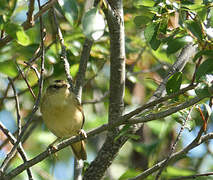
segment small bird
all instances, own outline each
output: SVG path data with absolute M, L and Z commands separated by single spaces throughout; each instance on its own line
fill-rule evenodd
M 72 136 L 77 135 L 81 132 L 85 119 L 84 115 L 83 110 L 75 94 L 69 90 L 70 85 L 66 81 L 62 80 L 55 80 L 53 84 L 48 87 L 42 99 L 41 106 L 41 111 L 44 122 L 49 130 L 55 135 L 59 138 L 68 138 Z M 82 141 L 72 144 L 71 146 L 75 156 L 79 160 L 81 159 L 86 161 L 87 157 L 85 146 L 85 143 L 82 139 Z

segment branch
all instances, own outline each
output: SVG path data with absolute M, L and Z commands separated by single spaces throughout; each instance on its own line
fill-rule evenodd
M 149 101 L 152 101 L 161 97 L 165 95 L 166 84 L 168 80 L 173 74 L 177 72 L 181 72 L 183 68 L 184 68 L 186 64 L 194 55 L 196 51 L 196 46 L 193 45 L 193 44 L 189 44 L 183 48 L 175 63 L 174 63 L 170 69 L 169 73 L 168 74 L 163 80 L 163 81 L 159 86 L 153 95 L 150 99 Z
M 123 103 L 125 84 L 125 46 L 123 12 L 123 4 L 122 0 L 112 1 L 114 9 L 109 9 L 104 12 L 106 17 L 109 30 L 110 40 L 110 85 L 109 91 L 110 93 L 109 98 L 109 102 L 108 121 L 110 125 L 118 121 L 118 119 L 122 116 L 124 108 L 124 101 Z M 98 155 L 95 159 L 90 165 L 87 169 L 84 175 L 83 179 L 88 180 L 97 180 L 101 179 L 104 175 L 107 169 L 111 164 L 120 149 L 127 140 L 127 137 L 121 137 L 114 141 L 114 138 L 118 135 L 119 131 L 117 127 L 108 132 L 107 137 L 102 147 L 98 153 Z
M 44 50 L 45 52 L 44 45 L 44 38 L 45 38 L 43 26 L 42 19 L 42 17 L 40 17 L 40 27 L 41 45 L 41 53 L 42 51 L 41 60 L 41 73 L 39 81 L 39 89 L 38 96 L 32 111 L 30 116 L 27 122 L 23 128 L 22 131 L 18 137 L 16 142 L 11 150 L 8 154 L 6 158 L 4 160 L 1 166 L 0 171 L 0 177 L 3 176 L 4 172 L 5 169 L 9 161 L 14 157 L 16 149 L 23 138 L 24 134 L 24 133 L 31 123 L 33 119 L 33 117 L 35 113 L 38 109 L 41 97 L 41 95 L 43 87 L 43 81 L 44 63 Z M 38 1 L 40 11 L 41 9 L 41 8 L 39 0 Z
M 34 4 L 35 0 L 30 0 L 29 3 L 27 15 L 27 21 L 29 25 L 30 26 L 34 26 L 34 16 L 33 18 Z
M 3 124 L 0 122 L 0 128 L 4 133 L 12 144 L 14 145 L 16 141 L 16 139 Z M 22 158 L 24 162 L 27 162 L 27 158 L 26 153 L 25 153 L 23 148 L 21 144 L 20 144 L 17 149 L 17 150 Z M 31 180 L 33 179 L 31 170 L 29 169 L 31 168 L 27 168 L 28 179 Z
M 142 106 L 124 115 L 123 117 L 125 120 L 130 118 L 136 115 L 141 113 L 145 110 L 149 108 L 151 108 L 159 104 L 160 103 L 164 102 L 170 99 L 172 99 L 182 94 L 183 94 L 189 90 L 193 89 L 197 86 L 195 85 L 191 85 L 187 87 L 182 89 L 175 93 L 168 95 L 164 97 L 158 98 L 155 100 L 153 100 Z M 153 99 L 155 98 L 150 98 Z
M 172 180 L 178 180 L 191 179 L 197 179 L 199 177 L 208 176 L 212 176 L 213 174 L 213 172 L 207 172 L 209 173 L 204 173 L 198 174 L 187 176 L 182 176 L 175 178 L 169 179 Z
M 82 52 L 80 60 L 79 70 L 77 74 L 76 81 L 75 89 L 75 93 L 80 101 L 81 103 L 82 90 L 84 85 L 86 69 L 87 69 L 87 63 L 89 59 L 90 53 L 93 43 L 93 41 L 92 41 L 87 38 L 84 43 Z
M 157 175 L 156 176 L 155 180 L 158 180 L 159 179 L 161 174 L 165 168 L 167 166 L 172 154 L 173 154 L 177 145 L 177 144 L 179 141 L 185 128 L 186 124 L 186 122 L 190 119 L 192 110 L 193 110 L 193 107 L 192 107 L 189 112 L 186 118 L 185 118 L 183 122 L 180 130 L 174 143 L 173 144 L 168 156 L 167 156 L 166 160 L 164 164 L 160 169 Z
M 202 100 L 202 98 L 198 99 L 197 97 L 193 99 L 185 103 L 184 103 L 176 109 L 177 110 L 172 112 L 169 110 L 167 110 L 167 114 L 165 111 L 160 113 L 152 114 L 148 115 L 143 118 L 135 120 L 136 119 L 131 119 L 127 121 L 123 121 L 123 119 L 121 118 L 115 122 L 109 124 L 105 124 L 87 132 L 87 136 L 88 138 L 96 135 L 108 130 L 112 130 L 121 125 L 126 124 L 134 124 L 144 122 L 146 122 L 159 119 L 159 118 L 163 118 L 167 116 L 180 110 L 188 107 L 199 101 L 197 100 Z M 28 168 L 40 162 L 52 154 L 53 154 L 70 145 L 81 140 L 85 139 L 85 137 L 81 136 L 75 136 L 63 141 L 55 146 L 54 147 L 56 148 L 49 148 L 32 159 L 22 164 L 21 165 L 14 169 L 4 176 L 5 180 L 7 180 L 11 179 L 19 174 Z M 112 144 L 110 149 L 109 147 L 110 152 L 111 151 L 115 151 L 112 148 Z M 209 137 L 213 138 L 213 134 Z M 174 155 L 172 155 L 171 158 L 172 160 Z M 207 138 L 205 135 L 205 142 Z M 119 139 L 117 141 L 112 143 L 116 143 Z M 101 152 L 103 151 L 99 151 L 99 153 Z M 96 174 L 97 176 L 97 172 L 95 172 Z
M 70 89 L 73 93 L 74 88 L 73 85 L 73 81 L 72 77 L 70 73 L 70 67 L 67 57 L 66 50 L 66 46 L 64 45 L 64 41 L 62 33 L 58 23 L 54 8 L 52 8 L 52 13 L 54 18 L 54 22 L 57 30 L 57 36 L 58 36 L 61 47 L 61 57 L 60 57 L 64 64 L 64 68 L 66 76 L 67 79 L 70 86 Z

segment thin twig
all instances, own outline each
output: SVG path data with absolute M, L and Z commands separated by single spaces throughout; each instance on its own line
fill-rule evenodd
M 101 66 L 96 74 L 95 74 L 89 79 L 85 82 L 83 83 L 83 87 L 84 87 L 94 79 L 95 79 L 103 68 L 105 64 L 107 61 L 105 61 Z M 83 54 L 83 53 L 82 52 L 82 54 Z M 80 71 L 79 72 L 80 74 Z M 78 76 L 77 75 L 77 77 L 78 77 Z
M 123 116 L 124 119 L 128 119 L 140 113 L 144 110 L 148 108 L 154 107 L 154 106 L 158 105 L 158 104 L 168 100 L 176 97 L 182 94 L 183 94 L 189 90 L 193 89 L 197 86 L 195 85 L 191 85 L 187 87 L 182 89 L 177 92 L 170 95 L 165 96 L 157 99 L 146 104 L 128 113 Z
M 172 111 L 168 110 L 160 113 L 152 114 L 142 117 L 141 117 L 140 121 L 138 118 L 137 120 L 131 119 L 127 121 L 123 121 L 122 117 L 116 121 L 116 122 L 108 124 L 108 123 L 93 129 L 88 132 L 87 133 L 87 137 L 91 137 L 103 132 L 107 130 L 111 130 L 123 124 L 133 124 L 155 120 L 161 118 L 167 117 L 167 116 L 186 108 L 196 103 L 201 100 L 203 99 L 201 97 L 200 99 L 197 97 L 187 102 L 176 108 L 177 109 Z M 5 180 L 10 179 L 14 177 L 22 172 L 27 168 L 32 166 L 43 160 L 52 154 L 70 145 L 71 144 L 79 141 L 85 139 L 85 137 L 79 136 L 75 136 L 63 141 L 57 145 L 50 149 L 49 148 L 32 159 L 14 169 L 4 176 Z M 184 149 L 180 152 L 190 151 L 189 150 L 202 143 L 202 140 L 200 142 L 200 138 L 201 136 L 203 131 L 202 130 L 193 142 L 191 146 Z M 157 170 L 155 166 L 154 165 L 154 170 L 156 171 L 161 167 L 165 160 L 164 160 L 159 167 L 157 164 Z M 208 139 L 213 137 L 213 133 L 210 133 Z M 174 153 L 171 157 L 171 161 L 177 153 Z M 149 171 L 150 174 L 154 171 Z M 207 139 L 203 140 L 203 141 L 207 141 L 205 140 Z
M 98 103 L 103 102 L 105 98 L 109 95 L 109 91 L 105 92 L 103 96 L 98 99 L 91 100 L 83 101 L 82 100 L 82 104 L 94 104 Z
M 54 22 L 56 26 L 57 32 L 57 36 L 58 36 L 61 47 L 61 57 L 60 57 L 64 64 L 64 66 L 66 77 L 68 81 L 68 82 L 70 85 L 70 89 L 73 93 L 74 90 L 73 83 L 72 75 L 71 77 L 70 70 L 70 66 L 67 58 L 66 49 L 66 45 L 65 47 L 63 36 L 57 20 L 57 19 L 54 8 L 52 8 L 53 18 L 54 16 Z
M 75 93 L 80 101 L 81 103 L 82 90 L 84 85 L 85 75 L 87 67 L 87 63 L 89 59 L 90 55 L 90 53 L 93 43 L 93 41 L 92 41 L 87 38 L 84 43 L 83 48 L 81 55 L 79 67 L 79 70 L 77 74 L 76 81 L 75 89 Z
M 202 173 L 188 176 L 182 176 L 175 178 L 168 179 L 171 180 L 178 180 L 191 179 L 197 179 L 199 177 L 208 176 L 212 176 L 213 174 L 213 172 L 210 172 L 206 173 Z
M 176 139 L 172 146 L 172 147 L 168 156 L 166 159 L 165 163 L 164 164 L 160 169 L 157 175 L 156 176 L 155 180 L 158 180 L 165 167 L 167 166 L 172 154 L 174 153 L 176 146 L 181 137 L 187 121 L 188 121 L 191 116 L 191 113 L 194 107 L 194 105 L 190 110 L 187 116 L 184 120 L 180 130 Z
M 0 122 L 0 128 L 4 133 L 7 137 L 10 142 L 14 145 L 16 141 L 16 138 L 12 135 L 14 134 L 11 134 L 7 128 Z M 17 149 L 17 150 L 25 163 L 27 161 L 27 157 L 25 152 L 24 151 L 24 150 L 21 144 L 20 144 Z M 30 169 L 30 168 L 25 169 L 27 170 L 28 178 L 29 180 L 33 180 L 32 173 Z
M 10 78 L 8 78 L 12 86 L 12 87 L 14 94 L 16 107 L 17 119 L 17 125 L 18 129 L 17 138 L 21 133 L 21 127 L 22 129 L 21 123 L 20 108 L 18 97 L 15 86 L 12 79 Z
M 19 136 L 16 142 L 11 150 L 8 154 L 7 156 L 2 163 L 1 167 L 0 168 L 0 177 L 3 176 L 5 169 L 7 166 L 7 165 L 14 156 L 15 154 L 16 149 L 21 141 L 25 131 L 29 126 L 31 123 L 33 119 L 33 117 L 35 113 L 38 109 L 41 97 L 43 86 L 43 81 L 44 63 L 44 50 L 45 52 L 44 46 L 44 42 L 43 42 L 45 37 L 44 34 L 43 28 L 42 17 L 40 17 L 40 24 L 41 42 L 41 49 L 42 53 L 41 58 L 41 76 L 39 80 L 39 92 L 37 98 L 37 99 L 34 106 L 31 114 L 27 122 L 23 128 L 22 131 Z M 38 0 L 39 8 L 41 8 L 40 3 L 40 1 Z
M 35 101 L 36 97 L 31 87 L 28 82 L 28 81 L 25 76 L 23 72 L 17 63 L 15 62 L 19 72 L 26 83 L 29 90 Z

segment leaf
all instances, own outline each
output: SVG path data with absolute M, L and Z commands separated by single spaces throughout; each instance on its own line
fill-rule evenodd
M 128 124 L 124 126 L 120 132 L 115 138 L 114 141 L 117 141 L 120 137 L 125 135 L 128 134 L 129 130 L 129 129 L 131 125 L 128 125 Z
M 198 97 L 206 97 L 210 96 L 209 89 L 207 88 L 209 88 L 207 84 L 205 83 L 199 83 L 197 87 L 195 88 L 195 92 Z
M 166 49 L 167 54 L 172 54 L 176 52 L 182 48 L 187 44 L 186 38 L 184 37 L 180 37 L 173 39 L 169 40 L 167 44 L 168 44 L 167 51 Z
M 157 50 L 161 43 L 162 42 L 158 39 L 157 38 L 157 31 L 156 31 L 151 41 L 150 42 L 151 47 L 153 50 Z
M 26 46 L 30 44 L 30 40 L 28 36 L 22 28 L 21 30 L 16 32 L 17 40 L 18 38 L 18 43 L 24 46 Z
M 182 74 L 181 72 L 177 72 L 171 76 L 168 80 L 167 85 L 166 83 L 166 88 L 167 94 L 171 94 L 179 91 L 180 89 L 180 88 L 182 81 Z
M 79 64 L 75 64 L 71 66 L 70 70 L 71 76 L 75 77 L 77 73 L 79 68 Z
M 198 68 L 196 74 L 196 80 L 198 81 L 201 77 L 211 73 L 213 72 L 213 58 L 212 58 L 205 60 Z
M 135 22 L 136 26 L 140 27 L 144 27 L 145 25 L 151 21 L 151 18 L 147 16 L 136 16 L 134 19 L 134 24 Z
M 213 51 L 211 50 L 203 50 L 198 52 L 197 52 L 193 59 L 193 63 L 194 62 L 200 57 L 204 55 L 206 56 L 213 57 Z
M 200 40 L 203 40 L 203 37 L 201 25 L 198 21 L 194 20 L 189 20 L 185 21 L 185 23 L 187 27 L 195 37 L 196 37 Z
M 7 75 L 11 77 L 15 77 L 18 73 L 18 71 L 16 65 L 12 62 L 14 61 L 9 60 L 8 61 L 0 62 L 0 73 L 6 74 Z
M 61 4 L 62 9 L 64 12 L 65 17 L 71 25 L 74 25 L 74 23 L 78 18 L 78 9 L 77 5 L 76 0 L 68 0 L 63 2 L 65 3 L 63 4 Z
M 129 169 L 123 174 L 121 175 L 123 176 L 120 176 L 119 180 L 124 180 L 135 177 L 140 174 L 140 172 L 135 170 L 136 169 Z
M 25 32 L 22 26 L 21 26 L 17 24 L 8 22 L 9 23 L 6 23 L 4 28 L 5 28 L 6 33 L 8 34 L 15 39 L 17 39 L 17 42 L 22 45 L 25 46 L 29 45 L 30 44 L 30 40 L 28 36 Z
M 88 38 L 92 40 L 97 40 L 103 35 L 105 27 L 105 24 L 103 16 L 100 14 L 97 8 L 93 8 L 86 12 L 82 20 L 83 32 L 86 36 Z
M 153 7 L 155 5 L 155 1 L 151 0 L 142 0 L 141 2 L 140 0 L 140 5 L 146 6 L 149 7 Z
M 145 38 L 147 42 L 150 42 L 152 39 L 155 33 L 155 28 L 156 30 L 157 24 L 156 23 L 152 23 L 150 24 L 145 28 L 144 33 Z
M 157 34 L 159 26 L 160 25 L 156 23 L 152 23 L 150 24 L 145 28 L 144 33 L 145 38 L 147 42 L 149 42 L 153 50 L 157 50 L 161 43 L 161 41 L 157 39 Z

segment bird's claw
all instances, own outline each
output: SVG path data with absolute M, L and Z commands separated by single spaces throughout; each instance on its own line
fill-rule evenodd
M 86 139 L 87 137 L 87 136 L 86 132 L 82 129 L 79 131 L 79 135 L 80 135 Z

